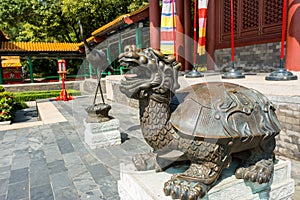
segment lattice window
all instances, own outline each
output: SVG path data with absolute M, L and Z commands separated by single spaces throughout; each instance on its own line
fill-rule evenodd
M 265 6 L 264 13 L 264 24 L 269 25 L 279 23 L 282 21 L 282 15 L 283 1 L 281 0 L 265 0 L 264 3 L 265 3 L 264 8 Z
M 259 25 L 259 0 L 242 0 L 242 29 L 257 28 Z
M 280 40 L 281 34 L 280 30 L 282 18 L 282 12 L 283 0 L 233 0 L 234 4 L 234 18 L 235 22 L 234 26 L 235 32 L 235 41 L 237 45 L 246 45 L 258 42 L 263 42 L 272 40 Z M 227 48 L 230 44 L 231 37 L 230 36 L 231 31 L 230 14 L 231 14 L 230 7 L 230 0 L 216 0 L 216 8 L 218 8 L 221 15 L 218 19 L 218 43 L 216 44 L 217 48 Z
M 231 16 L 231 11 L 230 0 L 224 0 L 224 4 L 223 17 L 224 28 L 223 31 L 225 33 L 230 33 L 231 31 L 231 20 L 230 22 Z M 237 0 L 234 0 L 234 30 L 237 31 L 237 12 L 238 8 L 237 7 L 238 5 Z

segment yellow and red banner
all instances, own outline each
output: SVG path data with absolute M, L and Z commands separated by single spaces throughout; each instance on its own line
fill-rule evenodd
M 207 17 L 207 12 L 208 0 L 198 0 L 198 23 L 199 29 L 198 46 L 198 51 L 199 55 L 205 54 L 206 35 L 206 31 Z
M 160 49 L 162 53 L 167 54 L 175 54 L 174 49 L 176 38 L 176 0 L 163 0 L 162 3 L 161 23 L 161 34 Z

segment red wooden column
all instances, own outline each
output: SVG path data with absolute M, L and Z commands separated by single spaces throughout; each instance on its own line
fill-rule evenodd
M 184 55 L 185 50 L 184 49 L 184 10 L 184 0 L 176 0 L 176 39 L 176 53 L 177 61 L 183 64 L 181 65 L 184 65 L 185 64 Z M 185 71 L 185 66 L 183 66 L 181 70 L 180 68 L 181 71 Z
M 184 50 L 184 56 L 185 60 L 184 65 L 185 71 L 191 71 L 192 69 L 192 48 L 191 44 L 192 40 L 191 35 L 191 0 L 185 0 L 184 11 Z
M 159 4 L 159 0 L 149 0 L 149 11 L 150 29 L 150 47 L 151 47 L 158 50 L 160 49 L 160 29 L 159 31 L 160 24 L 161 10 Z
M 216 20 L 216 11 L 215 7 L 216 5 L 215 0 L 211 0 L 208 2 L 207 17 L 207 37 L 206 35 L 207 41 L 207 69 L 210 70 L 214 70 L 214 60 L 215 44 L 216 32 L 215 28 Z
M 299 0 L 288 0 L 288 24 L 287 28 L 286 47 L 286 61 L 285 66 L 288 71 L 300 71 L 300 4 Z

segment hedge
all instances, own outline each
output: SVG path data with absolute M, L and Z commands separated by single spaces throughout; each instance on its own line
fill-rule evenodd
M 34 101 L 39 99 L 43 99 L 52 98 L 59 96 L 61 91 L 59 90 L 51 90 L 49 91 L 38 91 L 20 92 L 14 92 L 14 96 L 17 101 Z M 68 94 L 72 96 L 77 96 L 81 95 L 80 91 L 76 90 L 67 90 Z

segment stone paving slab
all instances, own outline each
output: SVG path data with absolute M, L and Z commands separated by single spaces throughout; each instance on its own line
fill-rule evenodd
M 84 143 L 84 125 L 83 121 L 87 115 L 84 108 L 92 104 L 93 96 L 85 96 L 83 97 L 77 97 L 74 101 L 64 102 L 48 102 L 49 108 L 53 107 L 63 116 L 65 120 L 49 124 L 43 123 L 39 125 L 28 128 L 22 128 L 11 130 L 0 130 L 0 200 L 5 199 L 22 200 L 45 199 L 62 200 L 69 199 L 74 200 L 78 199 L 113 200 L 118 200 L 119 196 L 117 188 L 117 182 L 120 178 L 120 163 L 130 163 L 133 155 L 137 153 L 143 153 L 152 150 L 145 142 L 141 133 L 139 123 L 138 110 L 117 103 L 107 102 L 113 106 L 110 115 L 116 118 L 120 121 L 120 130 L 122 138 L 122 144 L 118 146 L 113 146 L 105 148 L 91 149 Z M 300 180 L 299 173 L 300 162 L 292 162 L 294 176 Z M 299 195 L 296 191 L 294 200 L 300 200 Z M 299 181 L 295 181 L 299 186 Z

